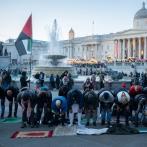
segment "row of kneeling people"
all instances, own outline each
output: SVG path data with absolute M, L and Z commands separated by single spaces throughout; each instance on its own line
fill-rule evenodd
M 72 126 L 74 123 L 74 118 L 77 113 L 77 124 L 81 127 L 81 122 L 82 114 L 85 113 L 86 123 L 87 127 L 89 124 L 92 117 L 94 127 L 96 126 L 97 118 L 97 109 L 100 108 L 101 120 L 101 124 L 104 125 L 106 121 L 109 126 L 111 124 L 112 112 L 116 113 L 116 123 L 119 124 L 120 122 L 120 117 L 123 112 L 125 119 L 125 124 L 129 126 L 129 120 L 134 120 L 136 127 L 140 121 L 139 116 L 140 111 L 142 115 L 141 118 L 142 122 L 146 123 L 147 109 L 147 88 L 143 88 L 138 85 L 134 85 L 130 87 L 129 91 L 122 87 L 114 89 L 113 92 L 105 88 L 99 90 L 97 94 L 94 90 L 87 90 L 83 92 L 77 89 L 72 89 L 68 92 L 66 96 L 57 96 L 52 98 L 52 94 L 46 86 L 42 87 L 37 91 L 31 90 L 27 87 L 22 88 L 19 93 L 16 93 L 16 89 L 12 88 L 13 87 L 7 89 L 6 94 L 9 99 L 17 95 L 17 98 L 15 98 L 15 103 L 19 103 L 22 108 L 22 128 L 27 126 L 28 124 L 32 127 L 36 126 L 37 127 L 39 126 L 41 121 L 44 124 L 48 124 L 49 126 L 56 125 L 60 124 L 65 125 L 69 119 L 69 126 Z M 43 117 L 41 116 L 44 112 Z M 14 113 L 16 113 L 16 109 L 15 111 Z

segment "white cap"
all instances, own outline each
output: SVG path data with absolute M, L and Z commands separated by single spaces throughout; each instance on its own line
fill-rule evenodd
M 118 91 L 117 98 L 118 96 L 118 101 L 121 103 L 125 104 L 129 102 L 130 101 L 130 97 L 128 93 L 125 91 L 120 91 L 119 93 Z
M 61 100 L 56 100 L 56 105 L 58 108 L 61 104 Z

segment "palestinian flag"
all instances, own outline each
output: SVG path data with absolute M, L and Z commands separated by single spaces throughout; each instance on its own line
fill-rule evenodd
M 15 45 L 19 55 L 21 56 L 26 54 L 30 52 L 31 52 L 32 46 L 32 16 L 31 14 L 27 21 L 23 28 L 23 29 L 17 39 L 15 43 Z

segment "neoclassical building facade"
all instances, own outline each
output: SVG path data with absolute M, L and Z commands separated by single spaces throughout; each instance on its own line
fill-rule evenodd
M 64 43 L 64 51 L 69 58 L 80 58 L 89 59 L 93 57 L 94 58 L 98 60 L 107 60 L 108 57 L 110 57 L 114 60 L 126 60 L 129 58 L 134 58 L 138 60 L 143 60 L 147 59 L 147 10 L 145 7 L 145 3 L 143 2 L 142 8 L 136 12 L 133 22 L 133 28 L 131 29 L 111 34 L 101 35 L 90 36 L 86 37 L 74 38 L 75 34 L 72 28 L 69 32 L 69 40 L 63 41 Z
M 62 51 L 63 49 L 63 54 L 67 56 L 70 59 L 83 59 L 87 60 L 93 58 L 94 58 L 99 61 L 104 60 L 108 60 L 106 59 L 111 58 L 114 60 L 121 60 L 121 61 L 125 60 L 129 58 L 135 58 L 138 60 L 146 60 L 147 58 L 147 9 L 145 8 L 145 4 L 143 1 L 142 8 L 138 10 L 134 16 L 133 25 L 131 29 L 109 34 L 101 35 L 94 35 L 82 37 L 75 37 L 76 35 L 73 29 L 72 28 L 69 32 L 69 39 L 60 41 L 61 47 Z M 7 48 L 7 52 L 11 52 L 11 62 L 14 61 L 17 63 L 21 63 L 28 62 L 29 60 L 29 55 L 26 55 L 21 57 L 19 56 L 14 44 L 15 40 L 11 39 L 3 43 L 4 48 Z M 33 40 L 32 55 L 32 61 L 36 61 L 36 64 L 40 58 L 40 54 L 48 53 L 47 52 L 49 47 L 48 42 L 44 41 Z

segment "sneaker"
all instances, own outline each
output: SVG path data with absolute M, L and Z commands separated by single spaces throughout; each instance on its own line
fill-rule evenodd
M 87 121 L 86 126 L 89 126 L 89 122 L 88 123 Z
M 27 124 L 26 123 L 22 123 L 21 128 L 26 128 L 27 126 Z
M 11 118 L 13 116 L 9 114 L 7 117 L 7 118 Z
M 101 122 L 101 125 L 105 125 L 105 121 L 103 119 Z
M 108 120 L 107 125 L 108 128 L 109 126 L 110 128 L 111 124 Z
M 96 126 L 96 122 L 93 122 L 93 126 Z
M 40 125 L 40 123 L 38 121 L 35 126 L 38 128 Z
M 68 127 L 72 127 L 73 125 L 74 124 L 69 124 Z
M 14 112 L 14 117 L 17 118 L 17 114 L 15 113 Z
M 78 128 L 85 128 L 85 126 L 81 124 L 78 124 Z

